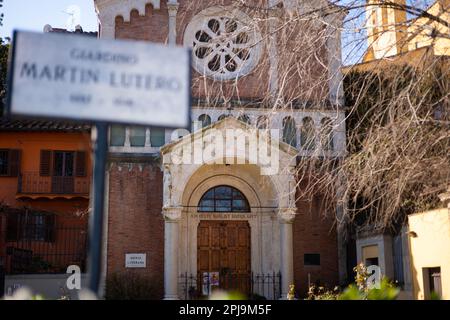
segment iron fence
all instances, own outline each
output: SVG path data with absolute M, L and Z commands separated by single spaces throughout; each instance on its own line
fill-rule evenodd
M 4 296 L 5 292 L 4 293 L 5 287 L 5 274 L 4 269 L 2 263 L 2 261 L 0 261 L 0 298 Z
M 66 220 L 64 224 L 58 223 L 49 224 L 44 222 L 47 220 L 35 219 L 31 221 L 40 223 L 30 223 L 30 220 L 16 220 L 14 226 L 6 228 L 6 232 L 0 232 L 0 242 L 3 247 L 0 251 L 0 260 L 3 260 L 3 266 L 6 274 L 25 274 L 48 273 L 65 273 L 69 265 L 77 265 L 84 271 L 86 264 L 87 238 L 87 224 L 79 219 L 74 219 Z
M 192 274 L 184 273 L 179 276 L 179 283 L 183 299 L 188 300 L 193 300 L 204 299 L 211 295 L 217 289 L 228 291 L 238 292 L 244 295 L 251 300 L 275 300 L 280 298 L 281 294 L 281 273 L 259 273 L 243 274 L 229 273 L 223 274 L 203 272 L 196 275 Z

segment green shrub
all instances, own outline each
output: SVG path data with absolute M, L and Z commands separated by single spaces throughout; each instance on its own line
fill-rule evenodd
M 351 285 L 339 296 L 338 300 L 395 300 L 398 296 L 400 290 L 396 287 L 385 277 L 381 282 L 379 289 L 375 288 L 364 291 L 359 289 L 355 285 Z
M 308 292 L 307 300 L 395 300 L 398 296 L 400 290 L 391 282 L 386 278 L 381 279 L 380 288 L 373 288 L 367 283 L 370 276 L 366 266 L 362 263 L 359 263 L 354 269 L 356 274 L 355 279 L 355 283 L 350 285 L 341 292 L 339 287 L 336 287 L 332 290 L 326 288 L 326 287 L 318 285 L 311 285 Z
M 373 288 L 368 284 L 368 280 L 370 276 L 366 266 L 362 262 L 353 269 L 356 273 L 355 280 L 356 286 L 355 284 L 351 285 L 345 289 L 343 293 L 337 298 L 340 300 L 394 300 L 397 298 L 400 291 L 393 283 L 386 278 L 381 279 L 380 288 Z

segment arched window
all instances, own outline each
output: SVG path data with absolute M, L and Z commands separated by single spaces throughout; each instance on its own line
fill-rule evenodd
M 321 143 L 323 150 L 328 151 L 333 151 L 334 147 L 333 134 L 333 127 L 332 122 L 330 118 L 323 118 L 321 121 Z
M 314 123 L 313 119 L 309 117 L 305 117 L 303 120 L 302 124 L 301 133 L 301 144 L 303 149 L 306 150 L 314 150 L 315 148 L 315 132 Z
M 229 117 L 230 117 L 230 115 L 224 114 L 223 114 L 218 117 L 218 121 L 224 120 L 225 119 Z
M 222 185 L 213 188 L 207 191 L 202 197 L 198 205 L 198 212 L 250 212 L 250 207 L 246 198 L 240 191 L 235 188 L 229 186 Z
M 249 116 L 245 114 L 243 114 L 239 116 L 238 119 L 239 121 L 249 124 L 251 123 Z
M 287 117 L 283 119 L 283 141 L 288 144 L 294 147 L 296 147 L 297 143 L 297 139 L 296 135 L 297 135 L 295 120 L 291 117 Z
M 269 120 L 267 116 L 259 116 L 257 120 L 257 128 L 260 129 L 268 129 L 269 125 Z
M 198 117 L 198 121 L 202 123 L 201 124 L 202 128 L 203 128 L 210 125 L 211 123 L 211 118 L 210 116 L 206 114 L 203 114 Z

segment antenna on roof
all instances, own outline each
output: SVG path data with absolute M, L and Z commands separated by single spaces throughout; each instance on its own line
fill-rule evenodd
M 76 27 L 76 26 L 80 25 L 81 15 L 81 10 L 79 6 L 75 5 L 69 5 L 65 11 L 62 11 L 69 16 L 66 22 L 66 29 L 69 31 L 75 31 Z

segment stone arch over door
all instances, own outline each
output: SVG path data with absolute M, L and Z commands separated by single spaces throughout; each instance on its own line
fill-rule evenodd
M 278 210 L 277 195 L 271 182 L 255 175 L 258 169 L 256 166 L 246 165 L 232 167 L 223 165 L 215 165 L 202 167 L 193 174 L 185 186 L 182 202 L 183 212 L 180 221 L 179 258 L 179 271 L 197 275 L 197 265 L 198 259 L 197 244 L 198 228 L 201 221 L 214 220 L 247 221 L 250 227 L 250 249 L 252 271 L 256 273 L 279 271 L 279 227 L 277 217 Z M 198 204 L 204 194 L 209 190 L 220 185 L 227 185 L 240 191 L 247 199 L 251 211 L 247 213 L 238 212 L 234 213 L 205 213 L 197 211 Z
M 227 166 L 215 165 L 205 166 L 196 171 L 190 178 L 185 187 L 182 198 L 182 207 L 195 208 L 203 195 L 211 188 L 221 185 L 227 185 L 237 189 L 244 194 L 248 201 L 250 206 L 251 212 L 257 213 L 256 210 L 264 206 L 277 207 L 277 198 L 269 179 L 261 183 L 267 184 L 265 190 L 257 185 L 258 179 L 252 176 L 252 172 L 248 170 L 252 165 L 234 166 L 236 168 L 230 168 Z M 261 200 L 261 195 L 265 195 L 265 199 Z
M 165 221 L 165 271 L 164 278 L 166 299 L 176 299 L 184 292 L 178 282 L 180 274 L 197 274 L 197 227 L 202 218 L 215 219 L 213 215 L 205 217 L 203 213 L 196 212 L 198 201 L 207 190 L 218 185 L 229 185 L 238 189 L 246 196 L 251 208 L 250 213 L 230 213 L 228 219 L 248 221 L 251 228 L 251 261 L 252 271 L 257 273 L 276 272 L 280 271 L 282 275 L 281 292 L 285 297 L 293 280 L 292 223 L 296 215 L 295 196 L 295 161 L 298 150 L 275 139 L 262 139 L 252 150 L 248 140 L 244 139 L 245 149 L 251 151 L 253 156 L 270 149 L 271 159 L 269 167 L 266 162 L 253 159 L 246 153 L 238 153 L 236 147 L 224 148 L 224 153 L 204 153 L 205 158 L 199 159 L 194 157 L 209 148 L 218 146 L 202 138 L 210 133 L 222 138 L 233 132 L 231 139 L 238 143 L 238 138 L 252 133 L 251 127 L 233 118 L 227 118 L 208 127 L 185 136 L 161 148 L 164 176 L 164 206 L 162 211 Z

